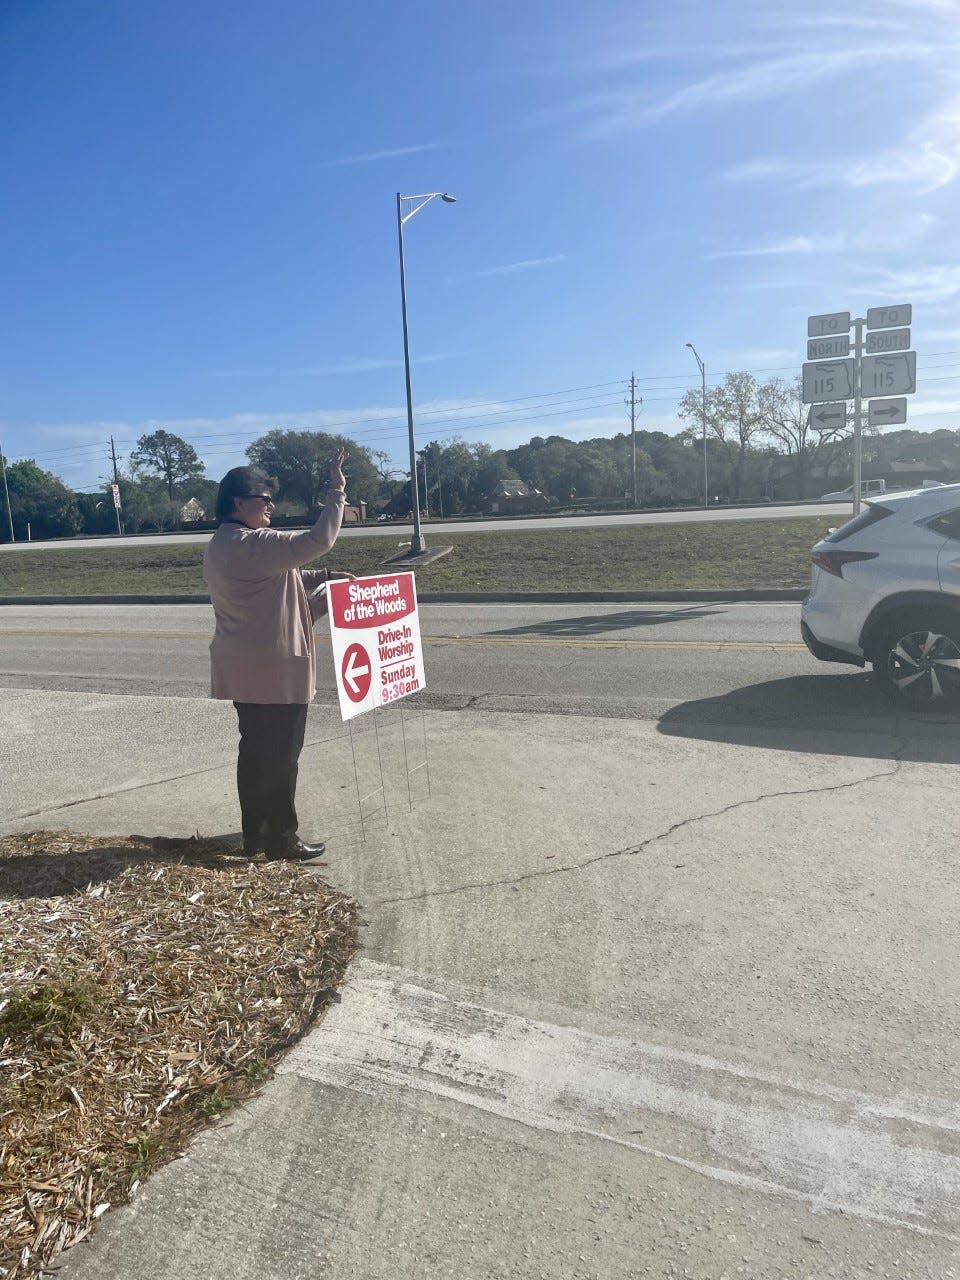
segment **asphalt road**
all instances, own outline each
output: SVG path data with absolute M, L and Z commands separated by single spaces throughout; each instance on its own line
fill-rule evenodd
M 396 706 L 346 731 L 332 702 L 333 672 L 323 657 L 320 704 L 310 711 L 298 799 L 303 831 L 329 840 L 329 879 L 364 905 L 364 946 L 336 1006 L 288 1056 L 265 1092 L 148 1181 L 134 1208 L 104 1215 L 92 1242 L 66 1256 L 63 1280 L 491 1280 L 644 1280 L 655 1275 L 714 1280 L 950 1280 L 960 1274 L 960 1078 L 956 1050 L 958 907 L 957 712 L 928 718 L 897 714 L 877 697 L 868 674 L 815 662 L 799 644 L 796 603 L 424 606 L 425 713 L 403 721 Z M 236 832 L 234 712 L 205 698 L 210 612 L 205 606 L 14 607 L 0 609 L 0 832 L 35 828 L 180 835 Z
M 550 517 L 424 522 L 422 528 L 428 545 L 441 545 L 444 534 L 479 532 L 496 532 L 577 527 L 602 527 L 622 525 L 691 523 L 761 519 L 778 519 L 802 516 L 836 515 L 838 525 L 850 517 L 852 505 L 839 503 L 809 503 L 787 506 L 764 505 L 753 507 L 651 512 L 642 511 L 609 515 L 597 514 L 572 517 Z M 14 550 L 112 547 L 118 545 L 147 546 L 173 539 L 186 543 L 205 543 L 213 534 L 209 532 L 171 534 L 71 539 L 37 542 L 0 543 L 0 552 Z M 377 536 L 408 540 L 413 526 L 408 522 L 391 521 L 357 528 L 345 524 L 340 537 Z
M 425 707 L 523 709 L 569 714 L 654 718 L 670 707 L 694 699 L 748 697 L 754 688 L 758 713 L 769 716 L 778 700 L 790 716 L 790 681 L 818 689 L 825 713 L 834 714 L 840 690 L 852 686 L 842 669 L 815 663 L 799 639 L 797 603 L 538 604 L 509 604 L 420 606 L 428 688 L 420 700 Z M 0 610 L 0 682 L 1 686 L 160 696 L 206 696 L 208 688 L 208 645 L 214 618 L 208 605 L 8 606 Z M 336 703 L 334 675 L 325 643 L 320 645 L 319 705 Z M 813 714 L 810 694 L 804 696 L 803 714 Z M 778 681 L 785 692 L 773 694 Z

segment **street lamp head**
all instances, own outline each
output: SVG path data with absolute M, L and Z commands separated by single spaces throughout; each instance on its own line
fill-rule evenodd
M 685 343 L 685 346 L 692 349 L 692 345 L 690 342 L 686 342 L 688 343 Z
M 453 196 L 447 193 L 441 193 L 441 198 L 443 202 L 452 203 L 456 203 L 456 197 Z

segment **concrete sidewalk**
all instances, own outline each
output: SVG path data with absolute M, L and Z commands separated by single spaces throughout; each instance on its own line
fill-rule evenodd
M 956 1058 L 958 813 L 955 728 L 880 718 L 861 731 L 684 724 L 506 713 L 389 711 L 357 722 L 352 740 L 333 708 L 311 708 L 299 790 L 302 832 L 328 839 L 326 878 L 362 902 L 369 927 L 339 1005 L 301 1042 L 259 1098 L 208 1132 L 64 1259 L 66 1280 L 298 1280 L 308 1277 L 748 1276 L 896 1276 L 940 1280 L 960 1274 L 960 1079 Z M 211 701 L 0 690 L 1 831 L 67 828 L 101 834 L 214 835 L 237 832 L 234 709 Z M 387 813 L 376 810 L 380 749 Z M 354 755 L 367 816 L 360 832 Z

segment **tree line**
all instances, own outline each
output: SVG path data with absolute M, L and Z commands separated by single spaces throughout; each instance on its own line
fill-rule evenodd
M 575 442 L 559 435 L 534 436 L 525 444 L 506 450 L 457 438 L 431 442 L 419 450 L 417 475 L 422 509 L 437 517 L 488 511 L 501 483 L 527 487 L 542 503 L 559 509 L 594 504 L 609 506 L 638 504 L 660 506 L 698 504 L 704 500 L 704 448 L 710 502 L 806 499 L 848 481 L 851 468 L 850 431 L 814 427 L 809 407 L 801 402 L 800 379 L 759 381 L 748 372 L 734 372 L 713 388 L 688 390 L 678 404 L 679 434 L 640 430 Z M 348 502 L 365 505 L 368 517 L 402 517 L 411 511 L 410 477 L 390 469 L 389 457 L 341 434 L 276 428 L 249 445 L 246 457 L 278 480 L 278 521 L 304 519 L 323 502 L 330 458 L 339 446 L 348 451 Z M 161 428 L 143 436 L 117 476 L 124 532 L 171 530 L 192 522 L 198 508 L 211 516 L 217 488 L 192 444 Z M 6 484 L 0 498 L 8 508 L 0 519 L 0 539 L 8 540 L 11 517 L 16 540 L 117 532 L 116 512 L 109 480 L 96 492 L 76 492 L 31 459 L 3 460 Z M 897 432 L 900 446 L 931 439 L 930 434 Z M 878 453 L 889 436 L 865 442 L 865 462 Z M 954 448 L 960 447 L 960 432 L 935 432 Z M 195 500 L 186 516 L 184 505 Z

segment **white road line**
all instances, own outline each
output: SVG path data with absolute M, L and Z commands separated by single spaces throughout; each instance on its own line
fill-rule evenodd
M 330 1009 L 321 1027 L 294 1047 L 278 1071 L 374 1094 L 394 1085 L 451 1100 L 539 1129 L 592 1136 L 674 1163 L 707 1177 L 763 1193 L 801 1199 L 817 1210 L 834 1210 L 960 1242 L 960 1106 L 932 1099 L 905 1097 L 891 1099 L 819 1084 L 675 1049 L 538 1022 L 445 997 L 415 984 L 402 970 L 362 960 L 354 965 L 340 1005 Z

